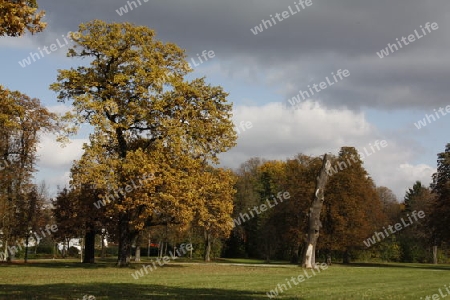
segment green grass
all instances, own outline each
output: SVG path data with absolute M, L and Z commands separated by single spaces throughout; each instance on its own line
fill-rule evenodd
M 208 264 L 199 263 L 191 264 L 172 262 L 151 272 L 136 281 L 130 274 L 139 269 L 142 264 L 134 264 L 129 268 L 116 269 L 111 261 L 101 262 L 94 265 L 85 265 L 73 260 L 47 261 L 32 261 L 26 265 L 17 263 L 12 265 L 0 264 L 0 299 L 37 299 L 41 300 L 68 299 L 82 299 L 83 295 L 93 295 L 98 299 L 211 299 L 268 299 L 266 293 L 293 276 L 304 274 L 304 270 L 296 266 L 265 267 L 260 265 L 261 261 L 243 260 L 229 260 L 230 263 L 259 263 L 242 266 L 228 265 L 224 262 Z M 439 266 L 420 264 L 354 264 L 349 266 L 334 265 L 297 285 L 280 294 L 279 299 L 419 299 L 428 295 L 437 294 L 440 287 L 445 292 L 444 285 L 450 286 L 450 266 Z M 310 276 L 312 271 L 307 271 Z

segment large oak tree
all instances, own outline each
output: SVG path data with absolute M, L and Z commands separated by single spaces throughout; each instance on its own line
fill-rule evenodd
M 128 265 L 132 240 L 149 218 L 156 218 L 152 213 L 157 204 L 162 212 L 158 217 L 188 223 L 192 218 L 192 202 L 197 198 L 194 192 L 189 190 L 193 180 L 202 180 L 194 176 L 199 172 L 192 171 L 204 166 L 204 162 L 218 163 L 217 155 L 234 146 L 236 137 L 231 120 L 231 105 L 226 102 L 227 95 L 221 87 L 207 85 L 204 79 L 185 80 L 185 75 L 191 71 L 186 60 L 185 52 L 174 44 L 156 40 L 154 31 L 144 26 L 138 26 L 128 23 L 116 24 L 96 20 L 80 25 L 75 45 L 68 52 L 69 57 L 88 59 L 90 65 L 59 71 L 58 80 L 51 87 L 63 102 L 72 101 L 75 113 L 66 117 L 73 119 L 75 126 L 67 131 L 74 132 L 79 124 L 88 122 L 95 130 L 86 149 L 95 161 L 89 163 L 85 159 L 86 171 L 84 180 L 101 189 L 114 190 L 149 172 L 154 173 L 154 180 L 126 195 L 119 194 L 112 207 L 114 217 L 118 225 L 119 247 L 118 266 Z

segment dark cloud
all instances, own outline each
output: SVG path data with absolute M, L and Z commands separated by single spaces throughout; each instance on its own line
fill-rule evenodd
M 205 50 L 214 50 L 219 60 L 227 63 L 227 69 L 236 70 L 247 68 L 262 74 L 279 71 L 284 74 L 267 83 L 278 89 L 283 86 L 282 92 L 287 100 L 312 82 L 320 82 L 326 76 L 340 68 L 349 69 L 352 75 L 343 82 L 330 88 L 318 95 L 321 101 L 330 107 L 346 106 L 352 109 L 371 107 L 380 109 L 435 108 L 447 104 L 447 80 L 450 74 L 450 61 L 447 54 L 449 44 L 448 31 L 450 24 L 446 17 L 450 4 L 447 0 L 426 1 L 414 0 L 393 0 L 372 1 L 350 0 L 312 0 L 313 5 L 256 35 L 249 30 L 260 24 L 262 19 L 268 20 L 270 14 L 281 13 L 294 5 L 294 1 L 244 0 L 211 1 L 203 0 L 184 1 L 166 0 L 138 0 L 142 4 L 120 17 L 115 11 L 133 1 L 114 0 L 66 1 L 40 0 L 40 6 L 47 11 L 48 31 L 42 34 L 44 39 L 54 40 L 54 35 L 76 29 L 79 23 L 97 19 L 113 22 L 131 22 L 147 26 L 156 30 L 160 39 L 174 42 L 186 49 L 190 56 Z M 398 38 L 411 34 L 427 22 L 438 22 L 439 29 L 381 60 L 376 53 Z

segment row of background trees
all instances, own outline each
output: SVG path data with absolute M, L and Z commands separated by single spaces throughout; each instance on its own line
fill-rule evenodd
M 331 176 L 325 190 L 325 200 L 321 216 L 322 226 L 317 247 L 319 260 L 325 261 L 328 255 L 345 263 L 355 260 L 364 261 L 429 262 L 448 262 L 448 248 L 449 236 L 446 228 L 449 202 L 448 193 L 449 183 L 450 143 L 443 153 L 438 153 L 438 170 L 433 176 L 433 183 L 428 188 L 418 181 L 406 192 L 404 199 L 399 200 L 389 188 L 382 186 L 377 186 L 364 168 L 361 160 L 352 160 L 351 157 L 360 157 L 354 147 L 342 147 L 338 155 L 332 158 L 332 167 L 346 162 L 347 166 Z M 256 257 L 268 260 L 288 260 L 297 263 L 304 250 L 305 234 L 308 228 L 308 215 L 315 186 L 315 180 L 321 166 L 321 158 L 299 154 L 295 158 L 284 161 L 266 161 L 257 158 L 249 160 L 241 166 L 237 172 L 237 177 L 234 217 L 238 218 L 240 213 L 247 212 L 249 208 L 260 205 L 271 195 L 283 191 L 290 191 L 291 199 L 245 222 L 234 229 L 224 248 L 224 254 L 229 257 Z M 414 211 L 424 211 L 426 217 L 414 222 L 400 231 L 377 241 L 375 245 L 368 247 L 363 243 L 376 232 L 381 232 L 390 225 L 401 223 L 402 217 L 409 225 L 408 214 Z M 439 257 L 434 258 L 433 246 L 440 246 Z
M 223 257 L 264 259 L 268 262 L 276 260 L 287 260 L 298 264 L 304 248 L 304 241 L 307 230 L 307 216 L 314 190 L 315 179 L 322 163 L 320 158 L 299 154 L 295 158 L 284 161 L 267 161 L 257 158 L 250 159 L 234 172 L 211 168 L 210 172 L 203 174 L 202 186 L 198 186 L 192 190 L 198 199 L 186 223 L 168 217 L 165 213 L 155 210 L 159 221 L 144 225 L 133 241 L 131 254 L 140 260 L 140 249 L 147 250 L 150 243 L 159 245 L 158 255 L 166 255 L 182 243 L 194 244 L 194 257 L 206 259 Z M 418 181 L 407 191 L 403 200 L 399 202 L 391 190 L 386 187 L 377 187 L 364 169 L 360 160 L 331 176 L 326 189 L 324 207 L 322 213 L 322 228 L 318 245 L 318 261 L 324 261 L 329 254 L 336 260 L 415 262 L 434 262 L 433 246 L 439 246 L 437 261 L 443 263 L 448 262 L 447 200 L 448 184 L 443 184 L 449 166 L 450 143 L 444 152 L 438 154 L 438 171 L 433 177 L 433 182 L 430 187 L 425 187 Z M 27 223 L 28 228 L 37 228 L 50 220 L 57 223 L 59 230 L 52 237 L 54 242 L 67 242 L 69 238 L 83 236 L 85 241 L 84 262 L 94 262 L 95 248 L 101 248 L 104 236 L 114 246 L 117 242 L 117 225 L 114 219 L 114 210 L 107 206 L 96 209 L 92 203 L 100 199 L 102 191 L 86 186 L 79 190 L 66 188 L 59 192 L 52 205 L 45 205 L 45 196 L 39 202 L 36 217 Z M 363 242 L 377 231 L 382 232 L 382 228 L 399 222 L 414 210 L 424 211 L 426 217 L 414 222 L 409 226 L 368 248 Z M 263 203 L 281 191 L 291 193 L 289 199 L 247 220 L 241 219 L 241 224 L 233 227 L 230 223 L 231 217 L 237 220 L 250 209 Z M 353 147 L 343 147 L 338 155 L 333 158 L 333 164 L 348 160 L 349 155 L 358 155 Z M 15 212 L 24 220 L 29 210 L 23 209 Z M 22 198 L 21 207 L 28 207 L 31 198 Z M 45 195 L 45 186 L 41 186 L 39 195 Z M 17 238 L 25 235 L 26 229 L 16 234 Z

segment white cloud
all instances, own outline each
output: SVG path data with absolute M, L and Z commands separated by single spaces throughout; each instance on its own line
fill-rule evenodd
M 358 141 L 363 145 L 365 141 L 371 141 L 367 137 L 376 133 L 375 129 L 366 121 L 363 113 L 356 113 L 349 110 L 328 110 L 315 102 L 307 101 L 300 104 L 297 110 L 285 108 L 279 103 L 272 103 L 262 106 L 236 106 L 233 118 L 235 125 L 239 127 L 240 121 L 248 121 L 252 123 L 253 127 L 244 131 L 241 128 L 238 142 L 238 146 L 230 152 L 244 152 L 249 156 L 264 156 L 268 158 L 285 158 L 300 152 L 307 154 L 313 154 L 317 155 L 324 152 L 337 151 L 341 146 L 352 145 L 358 146 Z
M 0 47 L 4 48 L 19 49 L 27 49 L 32 48 L 36 45 L 34 43 L 35 39 L 30 34 L 26 34 L 26 35 L 19 37 L 2 37 L 0 40 Z
M 421 180 L 426 186 L 429 182 L 431 174 L 436 170 L 425 164 L 414 165 L 409 162 L 417 158 L 416 147 L 410 147 L 412 142 L 399 135 L 386 136 L 366 120 L 364 113 L 343 109 L 328 109 L 315 102 L 308 101 L 300 104 L 298 110 L 289 109 L 278 103 L 272 103 L 262 106 L 235 106 L 233 121 L 237 127 L 244 121 L 238 136 L 237 146 L 227 153 L 221 155 L 222 166 L 235 168 L 250 158 L 255 157 L 284 160 L 292 157 L 299 153 L 318 156 L 330 152 L 337 155 L 342 146 L 350 146 L 355 147 L 361 152 L 365 147 L 369 153 L 363 160 L 365 168 L 378 186 L 382 185 L 392 189 L 399 199 L 403 198 L 405 190 L 414 184 L 415 180 Z M 386 140 L 387 146 L 378 148 L 374 145 L 376 140 Z M 251 122 L 252 128 L 245 128 L 245 122 Z
M 73 108 L 71 105 L 59 104 L 58 105 L 48 106 L 47 105 L 47 109 L 51 112 L 62 115 L 74 109 Z
M 392 165 L 386 164 L 382 164 L 387 167 L 383 170 L 377 170 L 375 179 L 378 185 L 382 185 L 391 188 L 398 197 L 399 201 L 403 200 L 406 191 L 413 186 L 416 181 L 420 181 L 424 186 L 428 186 L 432 180 L 431 175 L 436 172 L 436 169 L 429 166 L 425 164 L 419 164 L 415 165 L 408 163 L 403 163 L 401 164 Z
M 86 139 L 72 139 L 71 142 L 63 146 L 56 141 L 56 137 L 52 135 L 43 135 L 39 144 L 37 154 L 39 158 L 38 167 L 47 168 L 51 168 L 55 170 L 66 171 L 69 169 L 72 164 L 73 160 L 79 159 L 83 152 L 82 147 L 84 143 L 89 141 Z
M 44 180 L 49 188 L 50 197 L 56 196 L 57 187 L 62 188 L 68 185 L 70 177 L 70 169 L 74 160 L 80 159 L 83 153 L 82 146 L 89 141 L 86 139 L 72 139 L 64 146 L 57 142 L 55 136 L 47 134 L 42 136 L 37 150 L 38 160 L 37 164 L 38 172 L 35 177 L 35 180 L 38 184 Z

